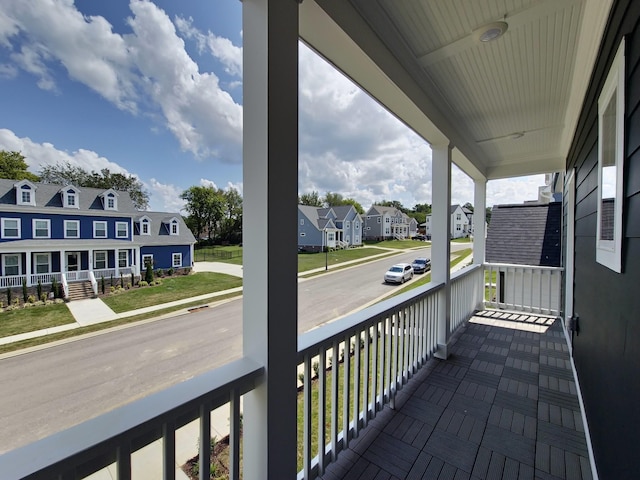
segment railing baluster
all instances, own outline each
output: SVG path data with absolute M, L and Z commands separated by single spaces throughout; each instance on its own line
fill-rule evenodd
M 397 390 L 398 376 L 398 358 L 399 336 L 400 318 L 397 310 L 393 317 L 392 325 L 391 350 L 392 355 L 391 358 L 391 369 L 389 391 L 390 398 L 389 402 L 392 409 L 395 409 L 395 395 Z
M 360 390 L 361 368 L 361 361 L 360 357 L 361 347 L 361 331 L 357 330 L 354 342 L 354 357 L 353 380 L 354 384 L 353 399 L 353 415 L 354 419 L 353 430 L 353 434 L 354 438 L 358 436 L 359 432 L 360 404 Z
M 320 348 L 318 363 L 319 364 L 317 385 L 318 389 L 318 433 L 318 475 L 324 474 L 325 462 L 326 438 L 326 355 L 326 351 L 324 347 Z
M 379 350 L 381 338 L 380 331 L 380 319 L 377 319 L 373 326 L 373 343 L 372 360 L 373 362 L 371 375 L 372 381 L 371 397 L 372 411 L 372 417 L 374 417 L 379 409 L 378 406 L 378 400 L 377 398 L 380 390 L 378 389 L 380 372 L 379 361 Z
M 240 400 L 240 396 L 237 389 L 232 389 L 230 393 L 230 424 L 229 443 L 230 447 L 229 466 L 229 480 L 239 480 L 240 476 L 240 445 L 241 429 Z
M 367 326 L 364 332 L 364 353 L 363 357 L 364 361 L 363 384 L 363 428 L 367 426 L 369 417 L 370 407 L 369 397 L 370 385 L 370 362 L 371 364 L 370 352 L 371 334 L 370 336 L 371 326 Z
M 344 342 L 343 380 L 343 447 L 344 449 L 348 448 L 350 437 L 349 433 L 350 429 L 350 416 L 349 412 L 350 408 L 350 378 L 351 374 L 350 367 L 350 336 L 346 336 Z
M 123 442 L 117 447 L 116 452 L 116 462 L 117 476 L 118 480 L 131 480 L 131 448 L 129 442 Z
M 199 462 L 199 480 L 207 480 L 210 478 L 211 444 L 211 407 L 209 402 L 204 402 L 200 407 L 200 429 Z
M 312 429 L 311 425 L 312 421 L 312 408 L 311 401 L 312 397 L 311 386 L 311 359 L 309 355 L 305 355 L 303 371 L 303 457 L 304 479 L 310 479 L 312 452 L 311 447 L 312 433 Z
M 162 460 L 163 464 L 163 480 L 175 480 L 175 470 L 176 466 L 175 449 L 175 425 L 173 421 L 169 421 L 164 423 L 162 428 L 163 432 L 163 438 L 162 442 L 163 450 L 163 456 Z
M 340 367 L 339 360 L 339 344 L 337 340 L 334 340 L 332 350 L 332 375 L 331 380 L 332 384 L 331 391 L 331 457 L 333 462 L 337 459 L 338 447 L 338 416 L 339 400 L 338 396 L 339 374 Z

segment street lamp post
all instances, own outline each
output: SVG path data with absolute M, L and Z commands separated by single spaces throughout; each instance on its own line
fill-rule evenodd
M 326 229 L 325 231 L 325 271 L 329 270 L 328 269 L 328 233 Z

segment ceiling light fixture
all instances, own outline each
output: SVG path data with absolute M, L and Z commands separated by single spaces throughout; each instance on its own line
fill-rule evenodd
M 484 26 L 477 30 L 476 36 L 479 41 L 484 43 L 492 41 L 497 39 L 503 35 L 508 29 L 508 23 L 501 21 L 499 22 L 495 22 Z

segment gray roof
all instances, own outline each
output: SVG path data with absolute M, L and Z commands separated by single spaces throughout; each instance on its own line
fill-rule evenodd
M 315 225 L 318 230 L 322 230 L 326 228 L 335 228 L 333 221 L 324 217 L 328 212 L 329 208 L 316 207 L 312 206 L 302 205 L 299 204 L 298 207 L 300 212 L 306 217 L 307 217 L 312 224 Z
M 165 212 L 155 212 L 145 211 L 144 213 L 150 220 L 151 235 L 140 235 L 137 226 L 134 232 L 134 243 L 148 246 L 153 245 L 184 244 L 191 244 L 196 242 L 195 237 L 189 229 L 180 214 L 172 214 Z M 174 218 L 179 222 L 178 235 L 170 236 L 167 222 Z
M 562 205 L 559 201 L 547 204 L 498 205 L 493 207 L 486 242 L 486 261 L 492 263 L 502 263 L 544 266 L 561 266 L 561 235 Z
M 31 182 L 36 187 L 35 194 L 35 205 L 16 205 L 16 190 L 14 186 L 19 180 L 0 179 L 0 210 L 4 211 L 29 212 L 44 212 L 56 214 L 64 214 L 77 213 L 93 215 L 112 216 L 124 214 L 128 216 L 139 212 L 135 207 L 128 192 L 119 191 L 117 201 L 118 211 L 105 210 L 99 196 L 109 189 L 100 189 L 85 187 L 74 187 L 78 194 L 78 208 L 63 208 L 61 189 L 69 186 Z

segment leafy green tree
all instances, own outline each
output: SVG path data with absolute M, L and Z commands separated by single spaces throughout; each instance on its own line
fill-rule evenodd
M 302 205 L 312 206 L 317 207 L 323 207 L 323 200 L 319 197 L 319 193 L 316 191 L 311 191 L 313 192 L 301 194 L 299 197 L 298 203 Z
M 381 201 L 376 203 L 377 205 L 391 207 L 395 208 L 403 212 L 409 214 L 410 210 L 404 207 L 401 202 L 400 202 L 396 200 L 392 201 L 383 200 Z
M 465 208 L 471 211 L 472 213 L 474 210 L 474 209 L 473 205 L 469 202 L 468 202 L 463 205 L 463 208 Z
M 0 178 L 6 179 L 21 180 L 25 179 L 31 181 L 36 182 L 40 180 L 38 176 L 26 170 L 28 169 L 25 158 L 20 152 L 0 150 Z
M 413 207 L 413 211 L 426 214 L 430 214 L 432 212 L 432 208 L 430 204 L 417 204 Z
M 486 220 L 487 224 L 489 224 L 491 219 L 492 213 L 492 207 L 487 207 L 486 210 Z
M 225 202 L 225 210 L 221 225 L 220 226 L 220 236 L 227 240 L 241 239 L 242 229 L 242 211 L 243 199 L 239 192 L 234 187 L 222 192 Z
M 343 205 L 352 205 L 359 214 L 364 214 L 364 210 L 361 204 L 354 199 L 352 198 L 347 198 L 343 200 Z
M 186 201 L 185 209 L 189 215 L 187 219 L 187 224 L 196 234 L 196 238 L 200 239 L 205 231 L 209 239 L 213 238 L 218 231 L 224 217 L 227 205 L 226 199 L 224 193 L 221 189 L 216 189 L 211 186 L 192 186 L 182 193 L 181 198 Z
M 107 189 L 112 188 L 115 190 L 128 192 L 132 200 L 135 207 L 140 210 L 144 210 L 148 208 L 149 202 L 149 194 L 144 188 L 142 182 L 132 175 L 111 172 L 109 169 L 103 169 L 99 172 L 93 171 L 88 171 L 80 167 L 72 165 L 68 162 L 59 162 L 59 163 L 42 167 L 40 172 L 41 181 L 45 183 L 64 185 L 71 184 L 81 187 L 85 187 Z
M 348 205 L 352 205 L 356 210 L 359 214 L 364 214 L 364 210 L 359 202 L 352 198 L 344 198 L 341 194 L 337 193 L 327 192 L 324 199 L 324 205 L 328 207 Z

